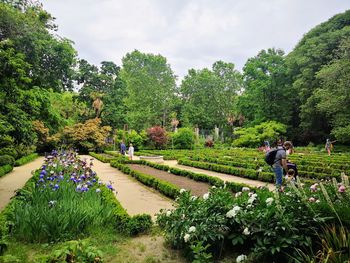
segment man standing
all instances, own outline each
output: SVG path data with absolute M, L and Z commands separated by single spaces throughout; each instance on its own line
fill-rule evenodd
M 282 145 L 282 140 L 278 140 L 277 145 L 277 150 L 275 158 L 274 163 L 272 166 L 276 177 L 276 186 L 279 190 L 283 190 L 282 187 L 283 170 L 285 170 L 285 171 L 287 175 L 288 169 L 286 157 L 286 151 L 292 148 L 293 146 L 291 142 L 287 141 L 283 144 Z

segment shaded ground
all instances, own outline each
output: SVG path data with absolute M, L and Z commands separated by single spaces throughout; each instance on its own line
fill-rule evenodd
M 15 191 L 22 188 L 25 184 L 32 176 L 31 172 L 35 170 L 40 168 L 44 160 L 44 157 L 38 157 L 37 159 L 24 165 L 18 167 L 14 167 L 13 171 L 0 178 L 0 211 L 5 208 L 10 201 L 11 197 L 15 196 Z
M 117 198 L 121 204 L 127 211 L 131 215 L 146 213 L 151 215 L 154 220 L 155 218 L 155 214 L 159 212 L 160 209 L 173 209 L 172 203 L 173 204 L 172 200 L 165 197 L 154 190 L 145 186 L 130 176 L 123 173 L 118 170 L 118 169 L 111 167 L 109 163 L 104 163 L 96 159 L 93 161 L 94 165 L 93 170 L 96 171 L 97 175 L 103 183 L 111 182 L 116 191 L 115 193 Z M 83 155 L 79 157 L 82 159 L 87 158 L 91 158 L 91 156 Z
M 191 190 L 192 194 L 198 196 L 200 196 L 208 192 L 210 186 L 206 183 L 202 182 L 198 182 L 188 178 L 187 177 L 179 176 L 160 170 L 144 165 L 132 164 L 128 164 L 129 167 L 134 170 L 147 174 L 151 175 L 157 178 L 171 183 L 178 186 L 179 188 L 183 188 L 187 190 Z

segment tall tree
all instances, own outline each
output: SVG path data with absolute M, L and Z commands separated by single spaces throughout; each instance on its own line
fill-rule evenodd
M 244 89 L 242 94 L 239 98 L 237 105 L 238 110 L 245 118 L 248 125 L 255 125 L 265 121 L 274 120 L 286 124 L 290 122 L 295 99 L 294 101 L 291 90 L 286 88 L 286 70 L 284 53 L 281 49 L 270 49 L 260 51 L 258 55 L 248 60 L 243 69 L 244 85 Z
M 295 48 L 287 57 L 286 62 L 288 66 L 288 75 L 290 78 L 290 86 L 297 92 L 300 100 L 300 128 L 299 132 L 302 141 L 307 142 L 312 141 L 317 142 L 321 142 L 328 136 L 332 126 L 324 111 L 319 111 L 317 107 L 318 100 L 313 95 L 320 86 L 320 82 L 322 78 L 317 78 L 317 74 L 323 67 L 331 62 L 336 56 L 337 51 L 343 39 L 350 36 L 350 10 L 337 15 L 327 21 L 317 26 L 304 35 L 304 36 Z
M 227 118 L 232 114 L 233 108 L 234 100 L 241 88 L 241 77 L 239 72 L 235 70 L 233 64 L 220 61 L 213 63 L 212 70 L 206 69 L 198 70 L 190 69 L 181 84 L 180 91 L 183 101 L 183 105 L 181 117 L 181 121 L 192 125 L 196 125 L 201 128 L 206 129 L 212 129 L 216 126 L 220 127 L 224 127 L 227 122 Z
M 122 60 L 123 63 L 121 75 L 122 79 L 126 84 L 127 95 L 125 99 L 125 103 L 127 110 L 126 117 L 127 121 L 131 128 L 138 130 L 144 129 L 156 125 L 166 126 L 170 120 L 169 119 L 175 94 L 175 76 L 168 63 L 167 62 L 166 58 L 160 55 L 148 54 L 136 50 L 127 54 Z

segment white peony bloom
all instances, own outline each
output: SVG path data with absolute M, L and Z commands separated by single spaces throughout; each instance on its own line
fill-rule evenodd
M 234 206 L 236 207 L 232 207 L 234 208 L 230 210 L 226 213 L 226 217 L 228 218 L 232 218 L 236 216 L 240 210 L 241 208 L 238 206 Z
M 188 242 L 190 238 L 190 234 L 186 234 L 185 233 L 184 238 L 185 243 L 187 243 Z
M 235 195 L 236 198 L 242 195 L 242 192 L 237 192 Z
M 171 214 L 171 211 L 169 209 L 166 214 L 168 216 L 172 215 Z
M 267 206 L 269 206 L 273 203 L 274 199 L 271 197 L 269 198 L 267 198 L 266 201 Z
M 180 189 L 179 193 L 180 191 L 180 195 L 181 194 L 187 191 L 185 190 L 187 189 L 182 189 L 184 188 Z
M 195 201 L 197 198 L 197 196 L 191 196 L 190 200 L 193 201 Z
M 243 254 L 241 255 L 240 255 L 236 258 L 236 262 L 239 263 L 244 262 L 247 258 L 247 256 Z
M 206 200 L 209 198 L 209 193 L 206 193 L 203 195 L 203 199 Z
M 248 187 L 243 187 L 242 190 L 242 192 L 249 192 L 250 190 L 250 188 Z
M 191 233 L 195 232 L 196 231 L 196 227 L 194 226 L 192 226 L 190 227 L 188 232 Z
M 250 233 L 249 229 L 246 227 L 243 231 L 244 236 L 245 235 L 249 235 Z

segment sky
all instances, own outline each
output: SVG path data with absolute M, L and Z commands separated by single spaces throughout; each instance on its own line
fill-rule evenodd
M 306 33 L 315 26 L 327 20 L 336 14 L 344 12 L 350 8 L 350 0 L 42 0 L 45 9 L 55 17 L 58 28 L 58 35 L 72 40 L 80 58 L 87 59 L 91 64 L 99 65 L 101 61 L 112 61 L 121 66 L 123 56 L 136 49 L 145 53 L 160 54 L 165 57 L 176 75 L 181 79 L 186 75 L 188 70 L 192 68 L 197 69 L 210 68 L 215 61 L 221 60 L 233 63 L 240 71 L 248 59 L 257 55 L 260 50 L 274 47 L 283 49 L 286 53 L 290 52 L 302 37 Z

